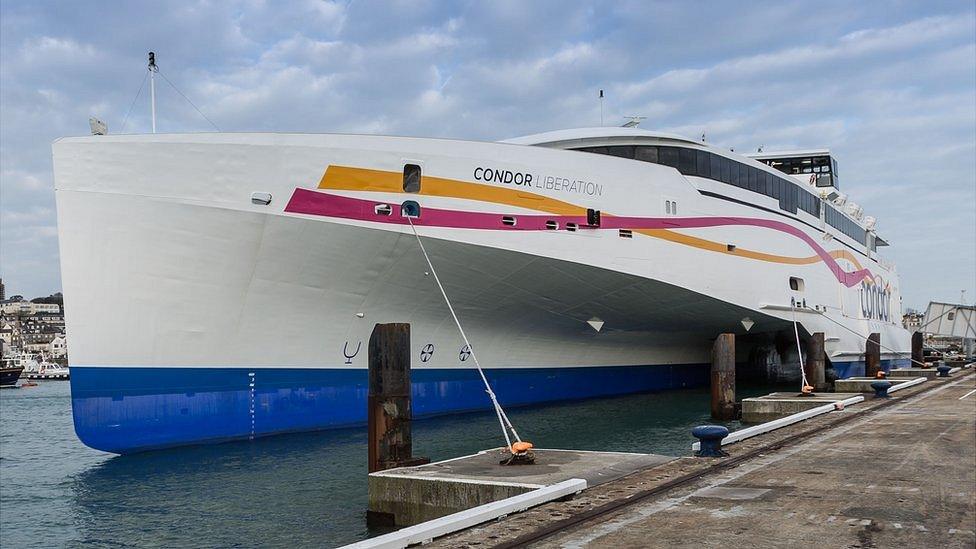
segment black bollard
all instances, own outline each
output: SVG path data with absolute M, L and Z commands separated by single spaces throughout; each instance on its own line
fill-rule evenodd
M 694 455 L 698 457 L 725 457 L 730 454 L 722 450 L 722 440 L 729 435 L 729 429 L 723 426 L 713 425 L 703 425 L 695 427 L 692 431 L 692 435 L 700 440 L 700 448 Z
M 893 384 L 889 381 L 884 379 L 880 379 L 871 383 L 871 387 L 875 392 L 874 398 L 891 398 L 888 391 Z

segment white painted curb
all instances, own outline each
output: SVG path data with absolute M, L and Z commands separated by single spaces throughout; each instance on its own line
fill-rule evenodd
M 808 410 L 768 422 L 732 432 L 721 441 L 723 446 L 737 442 L 787 426 L 835 410 L 837 403 L 842 403 L 844 407 L 863 401 L 864 397 L 859 395 L 840 401 L 832 402 L 819 407 Z M 692 451 L 698 451 L 700 448 L 700 442 L 695 442 L 692 446 Z
M 895 384 L 893 384 L 891 388 L 888 389 L 888 393 L 890 393 L 923 383 L 928 379 L 924 377 L 918 377 L 906 382 Z
M 577 493 L 587 488 L 587 482 L 582 479 L 570 479 L 565 481 L 518 495 L 401 529 L 394 532 L 345 546 L 344 549 L 400 549 L 415 544 L 429 542 L 435 538 L 483 523 L 511 513 L 520 512 L 532 507 L 569 495 Z

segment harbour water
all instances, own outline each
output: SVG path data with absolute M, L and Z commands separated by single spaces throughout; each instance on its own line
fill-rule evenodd
M 51 546 L 334 546 L 356 541 L 371 535 L 365 525 L 366 491 L 366 431 L 362 428 L 276 436 L 253 441 L 191 447 L 121 457 L 88 449 L 73 435 L 68 382 L 42 382 L 36 387 L 0 391 L 0 489 L 4 503 L 0 508 L 0 538 L 4 547 Z M 710 420 L 708 388 L 574 402 L 509 410 L 522 435 L 540 447 L 643 452 L 686 456 L 691 442 L 690 428 Z M 414 424 L 415 454 L 443 460 L 503 444 L 494 415 L 486 412 L 427 419 Z M 739 397 L 767 393 L 772 387 L 739 387 Z

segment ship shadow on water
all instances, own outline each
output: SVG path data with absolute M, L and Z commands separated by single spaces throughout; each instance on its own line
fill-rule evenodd
M 336 546 L 383 532 L 366 528 L 366 429 L 361 427 L 271 436 L 254 440 L 177 448 L 111 458 L 70 478 L 77 513 L 76 524 L 82 543 L 181 546 L 274 546 L 297 545 Z M 523 437 L 542 447 L 687 455 L 691 446 L 690 428 L 709 420 L 708 389 L 688 389 L 513 408 L 508 412 Z M 504 445 L 494 413 L 487 411 L 428 418 L 414 422 L 414 454 L 440 460 Z M 740 386 L 739 398 L 775 390 L 769 386 Z M 737 422 L 727 422 L 731 429 L 738 428 Z

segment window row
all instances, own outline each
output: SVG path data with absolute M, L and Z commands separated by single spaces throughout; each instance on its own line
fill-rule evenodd
M 708 178 L 765 195 L 777 199 L 781 209 L 794 214 L 800 209 L 819 219 L 821 203 L 818 197 L 797 187 L 797 183 L 791 180 L 752 166 L 707 151 L 673 146 L 647 146 L 619 145 L 613 146 L 580 148 L 576 150 L 644 161 L 663 165 L 675 168 L 684 175 Z
M 859 243 L 865 244 L 866 239 L 865 231 L 855 222 L 842 213 L 831 206 L 827 206 L 825 213 L 825 222 L 850 238 Z

